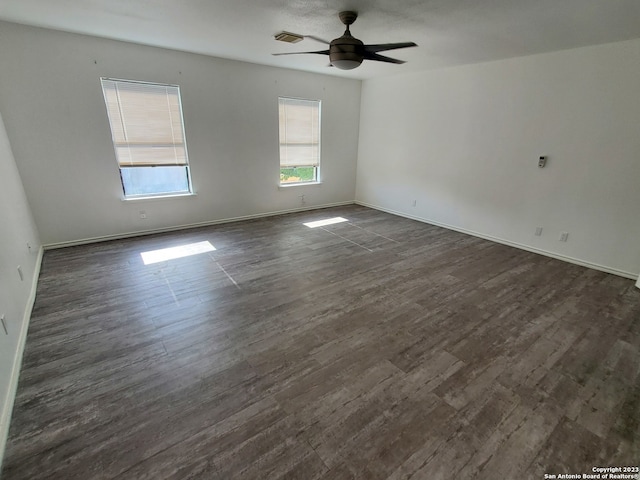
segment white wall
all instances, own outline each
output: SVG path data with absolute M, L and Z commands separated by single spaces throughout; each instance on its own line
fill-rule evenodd
M 640 273 L 640 188 L 640 40 L 636 40 L 495 62 L 370 80 L 363 82 L 356 201 L 377 207 L 549 253 L 631 276 Z M 549 157 L 546 168 L 539 169 L 536 161 L 541 154 Z M 567 244 L 557 241 L 560 231 L 570 232 Z M 542 237 L 533 236 L 537 225 L 544 228 Z
M 0 464 L 3 454 L 20 364 L 21 355 L 29 317 L 35 296 L 35 286 L 40 263 L 40 244 L 37 232 L 16 166 L 10 145 L 1 116 L 0 117 L 0 316 L 4 314 L 8 335 L 0 324 Z M 20 264 L 25 278 L 21 281 L 17 268 Z
M 49 244 L 301 208 L 300 195 L 304 193 L 307 207 L 354 201 L 361 81 L 286 70 L 6 23 L 0 23 L 0 106 L 21 176 L 44 244 Z M 147 201 L 124 201 L 99 80 L 100 76 L 180 84 L 193 184 L 198 196 Z M 322 185 L 278 189 L 278 95 L 322 99 Z M 146 210 L 147 220 L 139 219 L 139 210 Z

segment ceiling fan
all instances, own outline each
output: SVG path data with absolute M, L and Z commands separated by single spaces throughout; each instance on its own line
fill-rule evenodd
M 349 26 L 354 23 L 358 16 L 357 12 L 349 11 L 344 11 L 339 13 L 339 17 L 341 21 L 346 27 L 344 34 L 340 37 L 328 42 L 313 36 L 306 36 L 317 40 L 329 44 L 329 49 L 325 50 L 306 52 L 299 52 L 277 53 L 272 55 L 316 54 L 328 55 L 330 59 L 330 64 L 340 69 L 347 70 L 353 69 L 359 66 L 363 60 L 371 60 L 397 64 L 402 64 L 406 62 L 381 55 L 377 52 L 417 46 L 414 42 L 393 43 L 365 45 L 362 41 L 352 36 L 350 31 Z M 276 39 L 284 34 L 298 38 L 292 41 L 298 41 L 305 37 L 284 32 L 281 34 L 276 35 Z M 291 39 L 285 41 L 292 42 Z

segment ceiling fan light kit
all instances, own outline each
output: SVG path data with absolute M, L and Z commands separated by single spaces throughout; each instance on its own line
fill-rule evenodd
M 344 34 L 340 37 L 333 40 L 329 43 L 329 49 L 325 50 L 308 52 L 296 52 L 273 54 L 277 55 L 314 54 L 329 55 L 331 66 L 345 70 L 350 70 L 358 67 L 365 59 L 390 63 L 401 64 L 406 62 L 377 54 L 378 52 L 402 48 L 417 46 L 414 42 L 393 43 L 383 44 L 366 45 L 360 40 L 352 36 L 349 26 L 354 23 L 357 18 L 357 13 L 352 11 L 344 11 L 339 13 L 339 17 L 341 21 L 346 27 Z M 298 41 L 284 40 L 278 37 L 284 34 L 291 35 L 297 37 L 304 38 L 304 36 L 283 32 L 274 37 L 278 40 L 287 41 L 294 43 Z
M 331 42 L 329 51 L 330 61 L 333 66 L 340 69 L 349 70 L 358 67 L 362 62 L 364 58 L 363 52 L 364 46 L 363 42 L 351 36 L 348 26 L 343 36 L 336 39 Z

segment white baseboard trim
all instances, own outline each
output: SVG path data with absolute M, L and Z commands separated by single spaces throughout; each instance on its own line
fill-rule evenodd
M 597 270 L 634 280 L 639 278 L 639 274 L 597 264 L 584 260 L 559 254 L 527 245 L 474 231 L 439 222 L 408 214 L 383 207 L 356 200 L 355 204 L 363 206 L 429 224 L 488 240 L 538 254 Z
M 349 205 L 353 205 L 355 201 L 346 201 L 314 206 L 308 206 L 278 211 L 274 211 L 215 220 L 162 228 L 143 230 L 140 231 L 94 237 L 64 242 L 52 243 L 44 245 L 44 249 L 47 250 L 94 243 L 111 240 L 115 240 L 168 232 L 235 222 L 274 216 L 305 211 L 309 211 L 321 209 Z
M 10 379 L 9 388 L 4 403 L 4 407 L 0 415 L 0 473 L 2 470 L 2 461 L 4 456 L 14 402 L 17 390 L 23 355 L 31 316 L 36 297 L 37 287 L 43 257 L 44 249 L 41 245 L 39 249 L 31 284 L 31 290 L 25 308 L 18 338 L 18 347 L 14 356 Z

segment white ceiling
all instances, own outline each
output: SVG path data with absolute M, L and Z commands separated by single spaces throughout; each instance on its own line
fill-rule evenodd
M 363 79 L 425 69 L 487 61 L 624 40 L 640 37 L 640 0 L 262 0 L 0 0 L 0 19 L 14 22 L 263 64 Z M 418 47 L 382 53 L 408 61 L 403 65 L 366 61 L 356 70 L 344 71 L 328 67 L 328 56 L 319 55 L 271 56 L 277 52 L 318 50 L 328 48 L 310 38 L 293 45 L 273 40 L 273 35 L 282 30 L 321 37 L 330 40 L 342 35 L 344 28 L 336 15 L 341 10 L 356 10 L 360 16 L 351 29 L 353 35 L 366 43 L 415 41 Z

